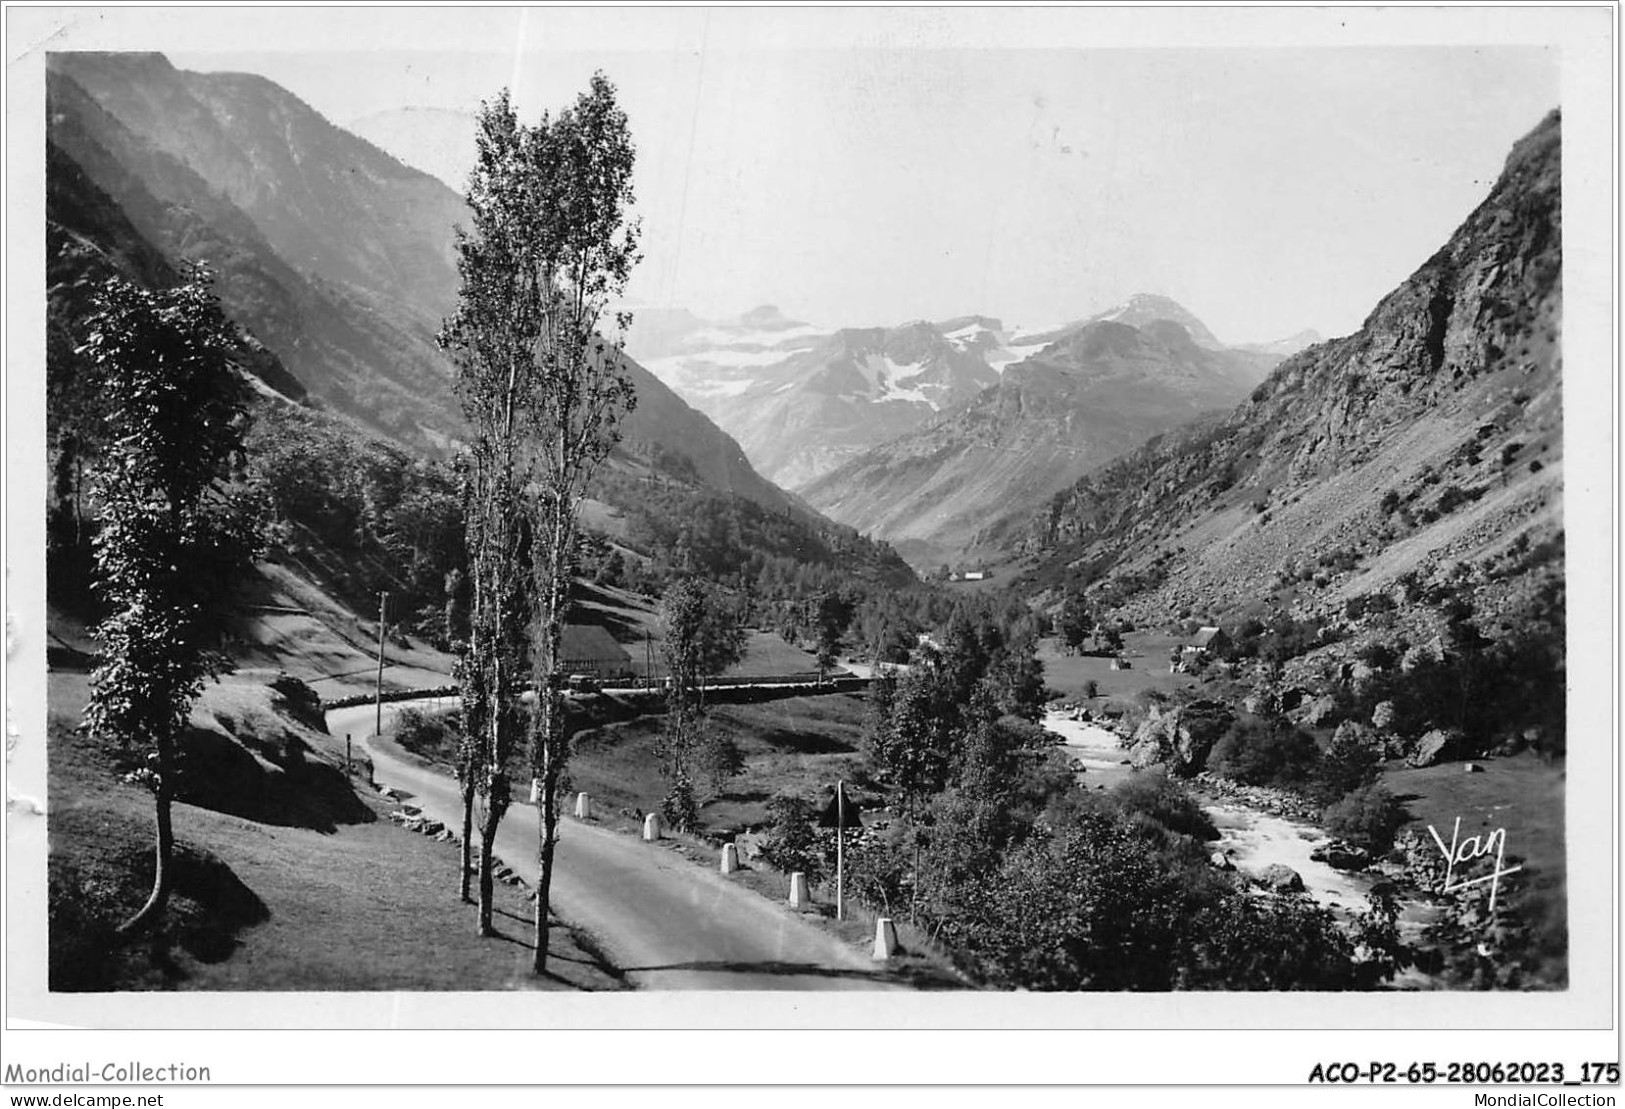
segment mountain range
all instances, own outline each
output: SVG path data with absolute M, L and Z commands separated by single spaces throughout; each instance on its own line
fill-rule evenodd
M 964 404 L 998 380 L 998 370 L 1021 356 L 998 320 L 972 316 L 938 323 L 917 321 L 895 327 L 843 328 L 832 332 L 786 317 L 774 306 L 763 306 L 736 320 L 712 324 L 687 316 L 692 326 L 679 330 L 684 315 L 668 313 L 635 322 L 629 345 L 657 375 L 737 437 L 753 462 L 767 477 L 792 490 L 808 484 L 855 455 Z
M 757 468 L 831 517 L 897 545 L 918 568 L 960 558 L 971 539 L 1006 517 L 1021 518 L 1078 475 L 1201 411 L 1231 405 L 1309 335 L 1248 348 L 1227 348 L 1194 314 L 1164 295 L 1137 294 L 1121 304 L 1062 326 L 1021 331 L 985 315 L 888 327 L 820 329 L 765 305 L 734 321 L 704 321 L 679 308 L 640 313 L 627 343 L 655 373 L 737 438 Z
M 799 490 L 808 502 L 833 517 L 894 544 L 917 568 L 976 556 L 979 548 L 996 544 L 1008 528 L 1023 523 L 1046 499 L 1082 475 L 1162 431 L 1237 401 L 1260 380 L 1274 360 L 1267 356 L 1199 345 L 1181 322 L 1156 316 L 1137 327 L 1109 318 L 1092 319 L 1048 334 L 1044 345 L 1003 370 L 1002 376 L 964 405 L 851 459 Z

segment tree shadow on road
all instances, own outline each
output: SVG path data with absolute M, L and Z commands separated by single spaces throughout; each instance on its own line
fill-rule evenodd
M 548 962 L 565 962 L 596 969 L 622 985 L 627 985 L 625 970 L 614 965 L 598 949 L 595 943 L 585 933 L 550 914 L 550 931 L 567 933 L 575 948 L 582 953 L 580 957 L 564 954 L 554 949 L 556 945 L 549 943 Z M 528 927 L 533 927 L 533 918 L 516 914 L 500 908 L 493 908 L 496 915 L 506 917 Z M 492 937 L 516 944 L 530 951 L 536 950 L 534 943 L 494 931 Z M 583 988 L 549 971 L 542 976 L 570 984 L 576 988 Z

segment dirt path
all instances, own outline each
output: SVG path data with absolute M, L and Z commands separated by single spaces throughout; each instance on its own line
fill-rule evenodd
M 561 829 L 552 899 L 554 913 L 594 936 L 608 958 L 640 989 L 766 990 L 907 988 L 862 954 L 800 919 L 786 907 L 739 888 L 718 873 L 696 867 L 671 850 L 568 818 Z M 367 741 L 377 782 L 403 790 L 429 816 L 453 828 L 461 826 L 456 782 L 385 741 Z M 534 875 L 538 820 L 535 808 L 516 804 L 506 815 L 498 833 L 497 856 L 528 879 Z M 365 735 L 372 731 L 372 706 L 329 711 L 329 731 Z M 384 706 L 387 715 L 415 705 L 414 701 Z

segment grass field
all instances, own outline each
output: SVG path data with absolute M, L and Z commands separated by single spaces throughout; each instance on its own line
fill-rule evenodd
M 732 737 L 745 759 L 745 771 L 714 790 L 701 781 L 701 821 L 706 834 L 721 835 L 766 822 L 768 801 L 782 792 L 822 800 L 838 780 L 862 780 L 861 735 L 866 706 L 863 696 L 850 694 L 826 694 L 747 705 L 714 705 L 710 711 L 706 726 Z M 588 792 L 608 815 L 625 810 L 657 811 L 666 790 L 657 747 L 664 717 L 652 715 L 587 730 L 577 735 L 570 770 L 572 789 Z
M 1165 691 L 1196 686 L 1196 680 L 1187 674 L 1169 674 L 1168 657 L 1170 647 L 1179 641 L 1177 637 L 1159 633 L 1129 633 L 1125 636 L 1124 655 L 1133 664 L 1130 670 L 1111 670 L 1111 658 L 1066 654 L 1058 638 L 1040 640 L 1037 656 L 1044 666 L 1045 684 L 1067 700 L 1082 699 L 1089 681 L 1097 682 L 1099 698 L 1129 701 L 1146 689 Z
M 654 653 L 654 677 L 663 678 L 667 672 L 659 651 L 662 635 L 657 602 L 622 589 L 582 584 L 577 587 L 576 614 L 573 619 L 603 625 L 630 654 L 634 673 L 641 677 L 647 674 L 646 654 L 651 645 Z M 816 673 L 816 661 L 813 654 L 787 643 L 776 633 L 751 630 L 747 632 L 745 655 L 740 663 L 725 672 L 728 677 L 760 677 L 811 674 Z
M 391 807 L 366 790 L 309 790 L 311 783 L 342 783 L 342 741 L 312 731 L 276 711 L 260 675 L 241 676 L 208 689 L 192 719 L 202 733 L 197 749 L 211 752 L 201 804 L 175 803 L 173 817 L 178 844 L 175 888 L 161 942 L 115 944 L 111 929 L 141 906 L 152 881 L 152 799 L 146 791 L 121 780 L 130 758 L 76 730 L 89 687 L 85 673 L 53 672 L 49 678 L 51 721 L 49 748 L 49 962 L 53 990 L 382 990 L 617 989 L 617 976 L 564 928 L 557 931 L 553 977 L 537 979 L 529 974 L 528 905 L 521 892 L 499 885 L 496 905 L 501 938 L 481 940 L 474 935 L 474 910 L 457 898 L 458 845 L 432 841 L 379 818 Z M 228 763 L 219 762 L 230 728 L 242 739 Z M 285 758 L 290 737 L 303 745 L 297 764 Z M 303 804 L 272 805 L 297 793 L 304 794 Z
M 745 656 L 741 662 L 727 671 L 725 677 L 761 677 L 807 675 L 817 673 L 817 663 L 815 657 L 807 651 L 787 643 L 776 633 L 753 631 L 747 635 Z

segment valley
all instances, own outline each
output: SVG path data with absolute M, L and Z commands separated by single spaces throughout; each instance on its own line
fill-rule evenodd
M 519 143 L 487 103 L 468 197 L 356 136 L 268 77 L 179 69 L 161 54 L 50 54 L 46 194 L 49 676 L 49 970 L 51 991 L 404 990 L 1562 991 L 1570 988 L 1569 729 L 1561 115 L 1554 110 L 1514 145 L 1477 205 L 1345 334 L 1229 343 L 1172 296 L 1144 291 L 1038 328 L 979 313 L 830 326 L 768 304 L 729 318 L 625 297 L 641 224 L 618 230 L 635 155 L 607 79 Z M 524 220 L 491 215 L 591 143 L 626 179 L 593 222 L 507 272 Z M 1457 819 L 1478 835 L 1505 828 L 1517 877 L 1498 891 L 1453 885 L 1431 837 Z M 111 389 L 203 366 L 182 405 L 168 386 Z M 180 712 L 146 691 L 165 674 Z M 577 201 L 537 209 L 568 223 Z

